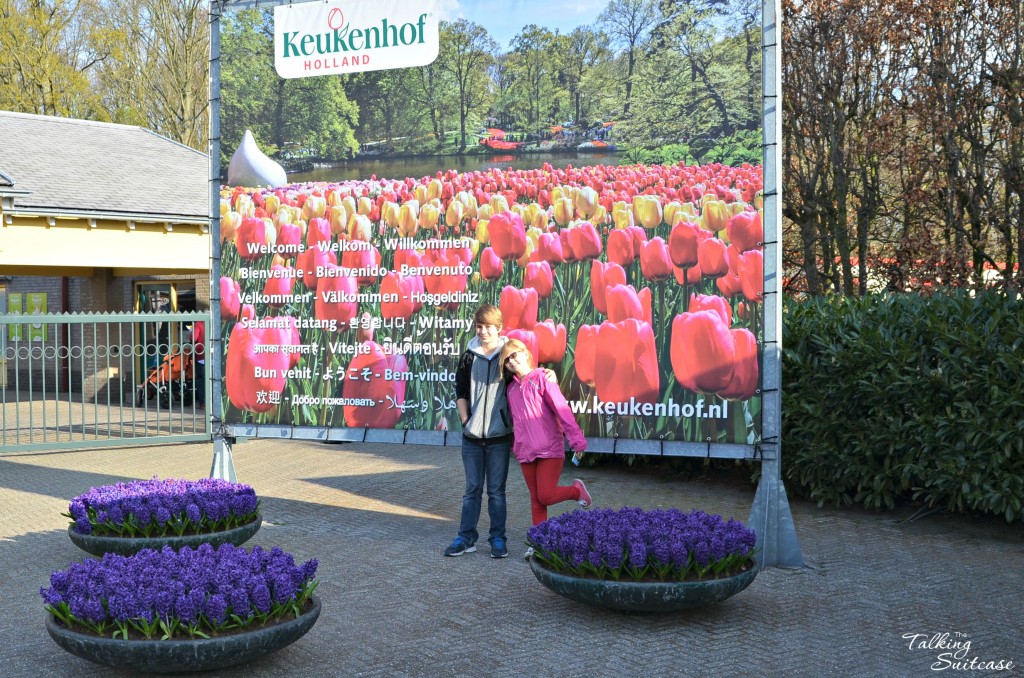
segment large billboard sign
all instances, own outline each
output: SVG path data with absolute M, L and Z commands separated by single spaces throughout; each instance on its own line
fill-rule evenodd
M 458 432 L 453 378 L 459 358 L 474 335 L 473 314 L 482 303 L 497 305 L 504 318 L 503 334 L 525 342 L 536 364 L 552 369 L 584 433 L 591 438 L 753 446 L 760 441 L 764 342 L 764 260 L 761 65 L 761 3 L 693 3 L 620 0 L 564 3 L 538 0 L 427 2 L 419 0 L 338 0 L 272 7 L 228 8 L 219 21 L 220 215 L 219 293 L 224 355 L 223 421 L 232 425 Z M 261 184 L 251 178 L 271 160 L 282 168 L 286 179 Z

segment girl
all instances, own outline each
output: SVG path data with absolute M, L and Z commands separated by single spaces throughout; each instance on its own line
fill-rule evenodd
M 567 486 L 557 485 L 565 459 L 563 431 L 568 438 L 572 449 L 582 451 L 586 449 L 586 441 L 557 385 L 547 380 L 544 370 L 533 368 L 531 353 L 519 339 L 509 339 L 501 351 L 501 363 L 510 379 L 507 390 L 507 399 L 513 422 L 514 432 L 513 452 L 520 463 L 530 495 L 533 525 L 537 525 L 547 519 L 547 506 L 574 499 L 585 508 L 591 505 L 592 499 L 582 481 L 577 479 Z

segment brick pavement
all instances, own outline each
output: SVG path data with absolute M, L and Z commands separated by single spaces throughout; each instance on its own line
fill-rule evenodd
M 748 589 L 716 607 L 667 615 L 630 615 L 587 608 L 551 593 L 537 582 L 519 555 L 529 516 L 527 493 L 517 468 L 510 469 L 509 530 L 512 558 L 491 560 L 487 547 L 459 558 L 442 558 L 441 551 L 456 533 L 463 479 L 458 448 L 257 440 L 234 446 L 238 479 L 254 486 L 263 500 L 265 524 L 249 545 L 280 546 L 301 560 L 318 557 L 323 614 L 313 630 L 294 645 L 257 662 L 214 674 L 227 677 L 348 676 L 809 676 L 930 676 L 941 649 L 911 649 L 903 634 L 948 634 L 971 642 L 968 658 L 1014 661 L 1015 667 L 998 675 L 1023 675 L 1024 528 L 992 520 L 934 514 L 909 523 L 909 510 L 878 514 L 854 509 L 837 510 L 791 499 L 796 526 L 808 567 L 800 570 L 765 569 Z M 98 484 L 148 476 L 201 478 L 209 473 L 212 449 L 206 444 L 0 455 L 0 674 L 9 678 L 128 676 L 65 654 L 46 635 L 38 590 L 51 571 L 86 556 L 66 538 L 67 499 Z M 604 466 L 574 472 L 587 481 L 597 505 L 696 508 L 746 519 L 754 489 L 720 481 L 671 479 Z

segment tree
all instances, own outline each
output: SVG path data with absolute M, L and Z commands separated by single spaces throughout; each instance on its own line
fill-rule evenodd
M 78 0 L 3 0 L 0 4 L 0 77 L 0 109 L 47 115 L 110 120 L 98 94 L 92 87 L 90 78 L 96 66 L 111 56 L 122 38 L 118 34 L 106 31 L 84 19 L 83 4 Z
M 461 19 L 453 23 L 441 22 L 441 52 L 439 59 L 442 68 L 448 71 L 454 79 L 457 89 L 461 147 L 463 151 L 467 146 L 467 120 L 472 112 L 485 107 L 490 95 L 489 88 L 488 69 L 493 62 L 498 46 L 483 26 Z
M 634 74 L 638 55 L 645 39 L 659 14 L 655 0 L 612 0 L 598 18 L 598 23 L 612 39 L 613 43 L 624 47 L 626 55 L 625 99 L 623 105 L 623 114 L 628 115 L 630 111 Z

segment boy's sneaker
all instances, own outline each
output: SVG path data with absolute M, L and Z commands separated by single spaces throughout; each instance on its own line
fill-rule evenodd
M 592 502 L 592 498 L 590 494 L 587 490 L 582 480 L 576 479 L 572 481 L 572 486 L 578 488 L 579 492 L 578 504 L 585 508 L 591 506 Z
M 463 555 L 465 553 L 471 553 L 476 551 L 475 545 L 467 543 L 462 537 L 457 537 L 444 551 L 444 556 L 449 557 L 455 557 Z
M 506 558 L 508 555 L 508 551 L 505 539 L 499 537 L 493 539 L 491 543 L 491 558 Z

